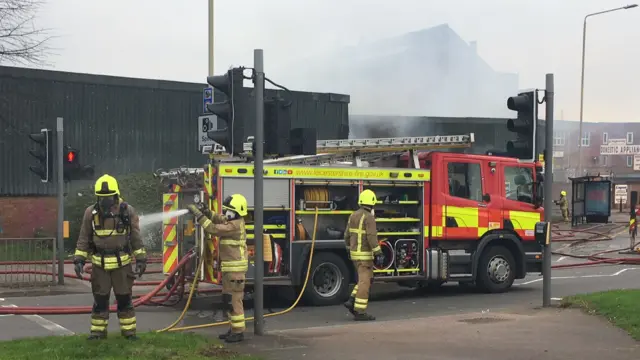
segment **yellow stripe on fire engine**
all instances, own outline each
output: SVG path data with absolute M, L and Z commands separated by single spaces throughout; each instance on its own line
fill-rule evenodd
M 509 212 L 509 218 L 515 230 L 534 230 L 537 222 L 541 221 L 540 213 L 536 212 L 511 211 L 510 211 Z
M 163 273 L 170 273 L 177 265 L 178 252 L 177 239 L 177 218 L 175 217 L 163 220 Z M 178 194 L 172 193 L 163 194 L 163 212 L 168 212 L 178 210 Z
M 443 208 L 443 224 L 446 224 L 446 217 L 451 217 L 455 219 L 458 226 L 458 228 L 473 228 L 477 229 L 477 235 L 481 236 L 488 231 L 488 227 L 479 227 L 479 209 L 476 207 L 464 207 L 448 206 L 444 205 Z
M 346 179 L 369 180 L 395 180 L 418 181 L 430 181 L 430 171 L 417 169 L 396 169 L 374 168 L 332 167 L 316 166 L 318 167 L 291 167 L 284 165 L 280 166 L 264 166 L 264 176 L 270 178 L 322 179 Z M 219 176 L 224 177 L 243 177 L 254 178 L 253 165 L 220 165 L 219 170 Z

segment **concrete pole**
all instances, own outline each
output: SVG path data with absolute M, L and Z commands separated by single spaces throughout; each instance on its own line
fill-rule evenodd
M 548 223 L 548 226 L 551 226 L 553 203 L 553 191 L 552 187 L 553 181 L 553 139 L 554 105 L 554 74 L 546 74 L 545 98 L 546 110 L 545 122 L 546 124 L 545 150 L 544 199 L 544 221 Z M 551 305 L 551 248 L 552 240 L 550 231 L 549 238 L 549 244 L 544 247 L 543 262 L 543 306 L 547 307 Z
M 263 169 L 264 147 L 264 87 L 265 77 L 264 72 L 263 49 L 254 49 L 254 58 L 255 80 L 254 86 L 256 103 L 255 105 L 256 115 L 256 121 L 254 141 L 255 141 L 254 168 L 254 229 L 255 251 L 254 294 L 254 333 L 257 335 L 264 335 L 263 287 L 264 265 L 263 242 L 263 212 L 264 208 L 263 195 Z
M 214 76 L 214 70 L 215 72 L 214 65 L 214 0 L 209 0 L 208 3 L 208 76 Z

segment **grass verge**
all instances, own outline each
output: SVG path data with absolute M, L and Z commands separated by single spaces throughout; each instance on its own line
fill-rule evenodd
M 582 308 L 590 314 L 597 314 L 605 317 L 613 324 L 625 330 L 635 339 L 640 341 L 640 289 L 631 289 L 627 290 L 616 290 L 571 296 L 563 300 L 563 306 L 568 307 L 570 306 Z
M 45 359 L 65 360 L 78 359 L 89 360 L 93 359 L 108 360 L 182 360 L 186 359 L 193 360 L 259 360 L 259 358 L 240 354 L 222 347 L 218 342 L 200 335 L 191 333 L 141 333 L 137 341 L 128 341 L 119 336 L 114 336 L 104 341 L 86 341 L 86 335 L 78 336 L 57 336 L 23 339 L 0 342 L 0 359 L 5 360 L 22 360 Z

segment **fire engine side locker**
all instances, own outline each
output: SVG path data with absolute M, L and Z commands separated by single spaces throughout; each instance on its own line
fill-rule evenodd
M 265 234 L 269 234 L 275 243 L 286 244 L 290 242 L 289 238 L 291 203 L 290 185 L 292 180 L 275 172 L 277 170 L 265 168 L 268 173 L 264 179 L 264 196 L 263 200 L 264 208 L 264 222 L 263 230 Z M 246 221 L 247 240 L 249 244 L 253 244 L 257 241 L 262 241 L 262 239 L 256 239 L 253 231 L 254 227 L 249 219 L 253 219 L 254 204 L 255 206 L 253 175 L 253 165 L 225 165 L 221 168 L 220 175 L 222 179 L 219 200 L 219 208 L 221 208 L 223 199 L 230 195 L 238 193 L 243 195 L 247 199 L 248 209 L 248 217 Z M 253 245 L 249 245 L 249 268 L 246 277 L 248 283 L 253 283 L 255 271 Z M 265 284 L 271 285 L 275 280 L 279 280 L 283 284 L 290 284 L 287 278 L 280 276 L 271 276 L 265 271 Z M 269 265 L 272 259 L 265 259 L 265 268 Z

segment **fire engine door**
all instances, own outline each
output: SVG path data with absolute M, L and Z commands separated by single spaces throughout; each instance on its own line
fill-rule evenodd
M 445 239 L 476 239 L 488 229 L 488 211 L 487 204 L 489 199 L 486 193 L 485 177 L 483 175 L 484 170 L 480 161 L 472 161 L 460 159 L 453 159 L 444 163 L 448 177 L 448 187 L 445 194 L 445 202 L 443 211 L 444 233 Z

